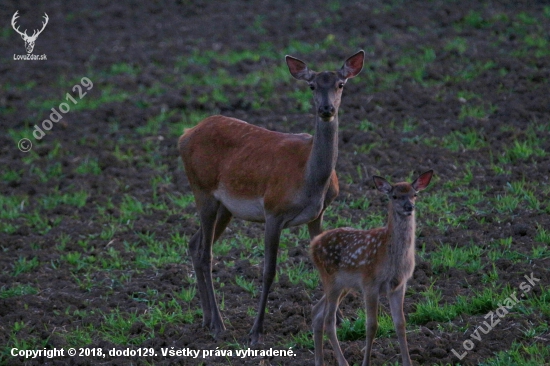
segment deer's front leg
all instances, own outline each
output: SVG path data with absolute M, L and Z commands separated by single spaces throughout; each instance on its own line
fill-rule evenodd
M 325 209 L 323 209 L 318 217 L 314 220 L 308 223 L 308 230 L 310 238 L 312 239 L 316 236 L 322 233 L 322 229 L 323 217 Z

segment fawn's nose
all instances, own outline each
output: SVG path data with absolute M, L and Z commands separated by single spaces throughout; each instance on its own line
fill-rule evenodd
M 334 115 L 335 111 L 335 109 L 333 105 L 327 105 L 329 104 L 321 106 L 318 109 L 318 113 L 323 117 L 331 117 Z
M 404 207 L 404 209 L 405 213 L 410 214 L 412 213 L 415 207 L 415 205 L 410 202 L 406 202 L 403 207 Z

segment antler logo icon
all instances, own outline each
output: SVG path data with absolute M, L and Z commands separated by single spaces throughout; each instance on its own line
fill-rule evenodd
M 46 21 L 42 23 L 43 25 L 41 30 L 34 30 L 33 34 L 30 36 L 27 35 L 27 30 L 24 32 L 19 31 L 19 26 L 16 27 L 16 19 L 19 18 L 18 11 L 13 15 L 11 23 L 14 30 L 19 34 L 20 34 L 25 43 L 25 47 L 28 54 L 32 53 L 34 48 L 36 39 L 43 31 L 47 24 L 49 19 L 46 13 L 45 13 L 44 17 Z

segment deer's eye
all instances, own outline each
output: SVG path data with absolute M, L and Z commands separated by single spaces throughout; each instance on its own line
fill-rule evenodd
M 309 85 L 309 86 L 311 90 L 315 90 L 315 86 L 312 84 Z

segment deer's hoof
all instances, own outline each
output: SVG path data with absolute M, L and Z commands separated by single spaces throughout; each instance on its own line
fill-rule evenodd
M 249 336 L 249 344 L 252 346 L 263 343 L 263 338 L 262 334 L 258 333 L 250 333 Z

